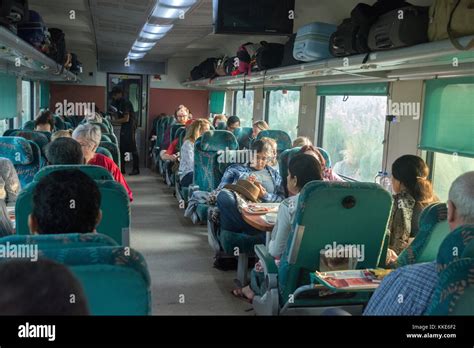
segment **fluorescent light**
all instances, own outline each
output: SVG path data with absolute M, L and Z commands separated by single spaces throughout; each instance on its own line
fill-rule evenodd
M 145 53 L 136 53 L 130 52 L 128 55 L 129 58 L 132 59 L 140 59 L 144 57 L 145 55 Z
M 165 5 L 165 6 L 176 7 L 190 7 L 196 3 L 196 0 L 160 0 L 159 3 Z
M 165 36 L 165 34 L 155 34 L 144 32 L 142 31 L 139 36 L 140 36 L 140 38 L 148 39 L 153 40 L 157 40 Z
M 144 32 L 154 34 L 164 34 L 168 32 L 168 31 L 172 29 L 173 25 L 158 25 L 154 24 L 146 23 L 142 30 L 142 34 Z
M 153 47 L 156 43 L 157 42 L 146 42 L 138 41 L 139 40 L 135 41 L 134 46 L 142 48 L 149 48 Z
M 170 19 L 176 19 L 184 14 L 188 9 L 189 8 L 183 9 L 185 8 L 176 8 L 164 6 L 158 4 L 153 11 L 152 15 L 150 16 L 154 17 Z
M 135 51 L 145 52 L 150 50 L 153 48 L 151 47 L 145 47 L 147 48 L 132 46 L 132 50 Z

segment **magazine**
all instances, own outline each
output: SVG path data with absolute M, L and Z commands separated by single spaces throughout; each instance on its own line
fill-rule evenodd
M 390 273 L 391 270 L 379 269 L 365 269 L 363 270 L 351 270 L 328 272 L 319 272 L 317 271 L 312 275 L 314 280 L 334 291 L 350 291 L 373 290 L 377 288 L 385 276 Z
M 279 204 L 280 203 L 259 203 L 257 204 L 248 204 L 245 208 L 246 211 L 251 214 L 265 214 L 274 212 L 274 213 L 278 212 Z

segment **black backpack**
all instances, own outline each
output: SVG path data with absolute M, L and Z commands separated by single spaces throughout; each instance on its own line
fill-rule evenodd
M 191 76 L 192 80 L 196 80 L 204 78 L 214 78 L 216 74 L 216 68 L 218 59 L 216 58 L 207 58 L 206 60 L 202 62 L 191 71 Z
M 74 53 L 70 53 L 71 57 L 71 64 L 70 71 L 75 74 L 78 74 L 83 72 L 83 69 L 82 64 L 78 59 L 77 55 Z
M 296 33 L 292 35 L 291 36 L 284 46 L 284 51 L 283 58 L 281 66 L 289 66 L 303 63 L 304 62 L 295 59 L 293 55 L 293 53 L 294 45 L 297 34 Z
M 0 25 L 5 27 L 16 34 L 17 32 L 17 25 L 27 22 L 29 17 L 28 2 L 27 0 L 0 0 Z
M 256 56 L 256 60 L 257 64 L 259 70 L 265 70 L 275 68 L 281 66 L 284 54 L 284 45 L 277 43 L 268 43 L 264 41 L 261 42 L 262 46 L 257 50 Z
M 63 69 L 67 59 L 67 55 L 65 39 L 65 35 L 63 31 L 57 28 L 49 28 L 50 38 L 51 43 L 48 56 L 62 66 L 61 73 Z

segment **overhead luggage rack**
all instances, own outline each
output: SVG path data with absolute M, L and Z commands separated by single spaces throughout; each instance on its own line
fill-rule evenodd
M 53 60 L 33 47 L 29 44 L 14 34 L 3 27 L 0 27 L 0 71 L 13 73 L 30 78 L 51 81 L 79 82 L 80 80 L 77 76 L 65 69 L 61 72 L 61 66 Z
M 426 43 L 404 48 L 375 52 L 368 54 L 356 55 L 343 58 L 335 58 L 272 69 L 265 71 L 253 72 L 248 77 L 244 75 L 220 77 L 211 80 L 207 79 L 183 82 L 185 87 L 197 87 L 209 89 L 237 89 L 242 88 L 244 84 L 248 87 L 300 85 L 318 85 L 338 83 L 369 82 L 377 82 L 416 79 L 424 79 L 453 76 L 474 76 L 474 50 L 464 51 L 457 50 L 448 39 L 447 40 Z M 459 38 L 461 44 L 466 45 L 474 36 Z

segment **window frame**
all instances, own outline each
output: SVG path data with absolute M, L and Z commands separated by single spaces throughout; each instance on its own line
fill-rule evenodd
M 239 117 L 241 116 L 237 115 L 237 96 L 238 92 L 242 92 L 243 94 L 243 90 L 242 89 L 238 89 L 233 92 L 232 115 L 238 116 Z M 254 93 L 254 98 L 255 98 L 255 90 L 253 89 L 250 90 L 248 88 L 245 93 L 252 92 Z M 254 116 L 252 111 L 251 120 L 250 124 L 251 122 L 250 128 L 253 124 L 253 122 Z M 224 104 L 224 110 L 225 108 L 225 102 Z M 252 105 L 252 109 L 254 106 L 255 105 Z M 254 99 L 254 103 L 255 103 L 255 99 Z M 241 127 L 243 127 L 242 124 Z
M 296 134 L 295 140 L 297 136 L 298 137 L 299 126 L 300 108 L 301 90 L 299 88 L 298 90 L 287 88 L 277 88 L 275 89 L 265 90 L 264 96 L 265 100 L 263 104 L 265 109 L 264 110 L 264 118 L 265 122 L 270 125 L 271 123 L 269 116 L 270 107 L 271 99 L 271 92 L 284 91 L 282 90 L 291 91 L 297 91 L 299 92 L 298 113 L 296 123 L 297 121 Z

